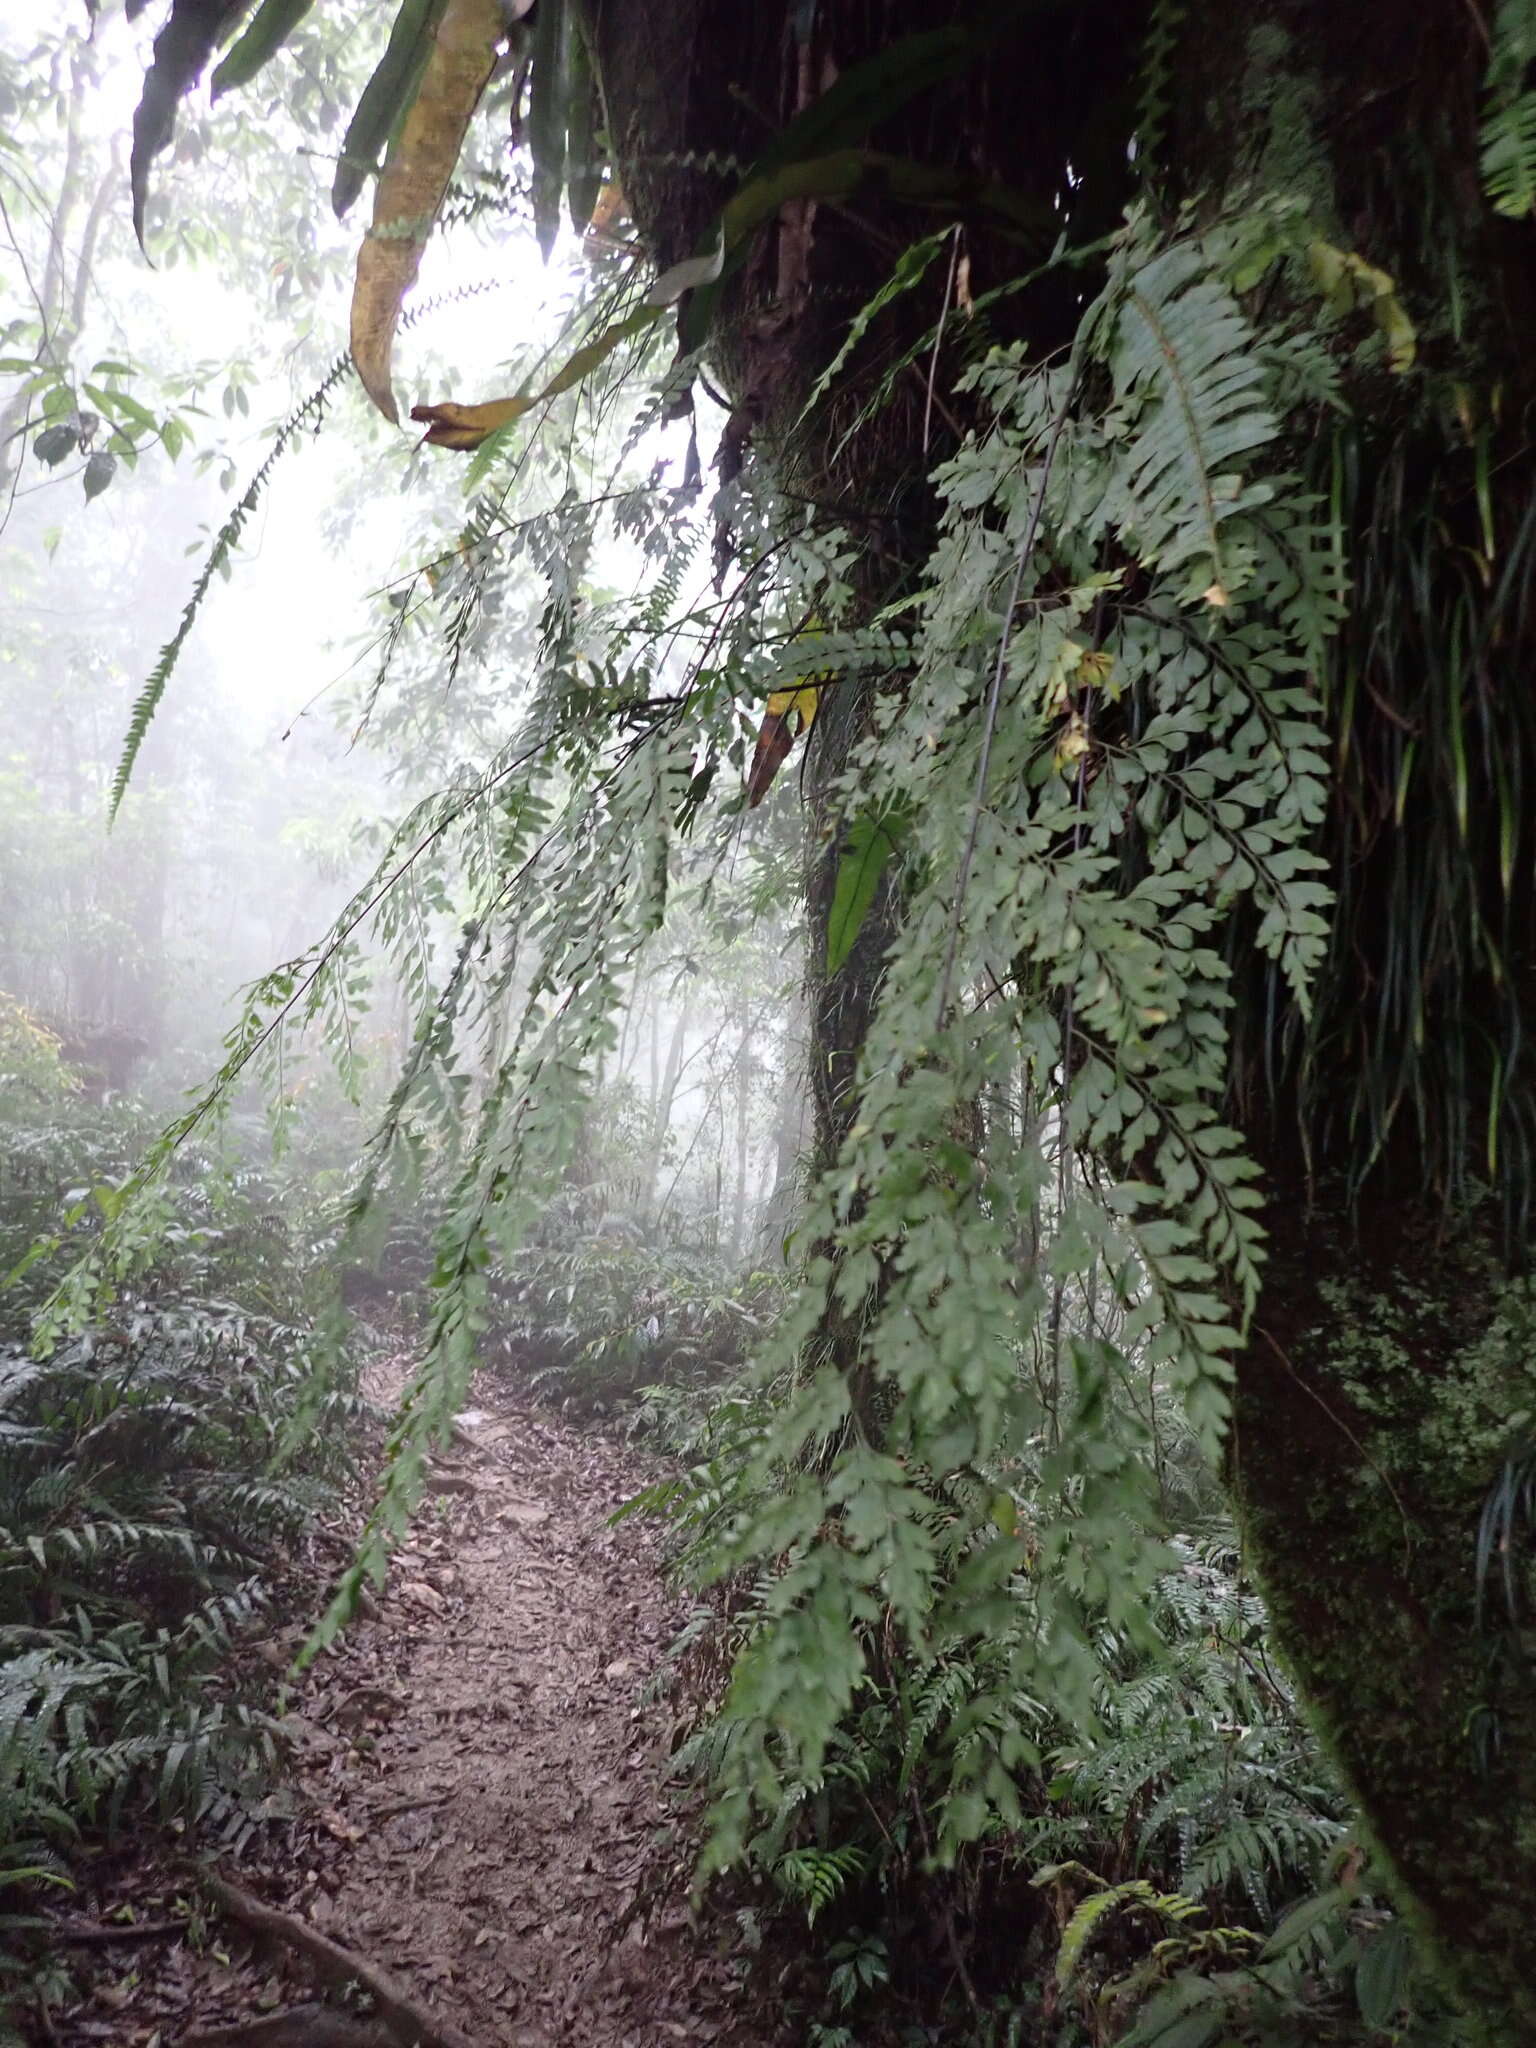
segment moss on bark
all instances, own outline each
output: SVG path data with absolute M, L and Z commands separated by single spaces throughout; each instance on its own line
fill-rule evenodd
M 1440 1954 L 1450 1989 L 1480 2020 L 1491 2048 L 1536 2038 L 1536 1709 L 1519 1639 L 1497 1586 L 1479 1618 L 1475 1543 L 1481 1510 L 1510 1444 L 1512 1418 L 1536 1409 L 1536 1294 L 1526 1282 L 1506 1282 L 1477 1235 L 1439 1246 L 1417 1216 L 1405 1216 L 1401 1253 L 1364 1265 L 1344 1214 L 1298 1206 L 1277 1220 L 1275 1257 L 1253 1341 L 1240 1366 L 1229 1470 L 1277 1635 L 1390 1872 Z
M 1276 1253 L 1256 1335 L 1238 1370 L 1231 1473 L 1280 1636 L 1384 1854 L 1498 2048 L 1536 2038 L 1536 1727 L 1510 1643 L 1478 1629 L 1474 1580 L 1475 1526 L 1515 1411 L 1533 1408 L 1527 1293 L 1504 1282 L 1474 1233 L 1447 1250 L 1399 1198 L 1393 1177 L 1412 1170 L 1375 1108 L 1403 1101 L 1411 1068 L 1444 1187 L 1467 1178 L 1482 1138 L 1490 1073 L 1514 1100 L 1487 1017 L 1519 1052 L 1536 948 L 1536 891 L 1497 901 L 1508 770 L 1498 764 L 1497 680 L 1480 653 L 1482 743 L 1419 744 L 1444 709 L 1411 691 L 1434 667 L 1439 600 L 1411 607 L 1385 661 L 1378 590 L 1342 665 L 1353 679 L 1338 711 L 1340 796 L 1329 832 L 1348 906 L 1317 1028 L 1291 1032 L 1289 1068 L 1260 962 L 1243 962 L 1234 1091 L 1239 1115 L 1272 1161 L 1291 1158 L 1300 1100 L 1306 1165 L 1274 1174 Z M 1165 139 L 1171 188 L 1192 195 L 1280 175 L 1318 207 L 1331 230 L 1400 280 L 1432 367 L 1416 424 L 1401 386 L 1377 380 L 1356 394 L 1372 433 L 1351 444 L 1370 475 L 1348 477 L 1356 537 L 1379 574 L 1416 593 L 1475 556 L 1485 504 L 1452 417 L 1458 377 L 1525 392 L 1524 317 L 1536 266 L 1485 218 L 1474 169 L 1480 46 L 1465 0 L 1395 10 L 1345 9 L 1324 0 L 1268 0 L 1245 17 L 1206 0 L 1180 11 Z M 864 534 L 871 608 L 920 557 L 931 511 L 918 391 L 834 461 L 827 421 L 786 434 L 848 317 L 889 273 L 894 251 L 927 226 L 875 195 L 870 204 L 823 210 L 789 296 L 774 227 L 736 277 L 714 341 L 738 448 L 756 439 L 802 491 Z M 805 88 L 795 36 L 806 11 L 701 0 L 585 0 L 623 182 L 642 230 L 665 265 L 705 243 L 740 158 L 790 120 Z M 998 177 L 1056 209 L 1081 241 L 1112 223 L 1127 189 L 1134 75 L 1145 10 L 1128 0 L 1019 8 L 986 72 L 927 94 L 873 140 L 907 155 Z M 822 1158 L 836 1145 L 890 927 L 876 915 L 838 977 L 815 972 L 835 869 L 823 795 L 870 710 L 852 690 L 816 728 L 811 769 L 812 1072 Z M 814 11 L 821 82 L 905 32 L 963 12 L 904 0 L 827 0 Z M 1083 279 L 1079 274 L 1007 301 L 1007 321 L 1038 351 L 1058 345 L 1079 314 Z M 1344 1172 L 1379 1139 L 1378 1169 L 1362 1200 L 1376 1254 L 1361 1266 L 1348 1203 L 1310 1206 L 1315 1171 Z M 1534 644 L 1527 584 L 1501 585 L 1490 562 L 1485 587 L 1503 591 L 1502 666 Z M 1447 490 L 1452 525 L 1390 552 L 1417 489 Z M 1017 272 L 1019 252 L 978 229 L 972 243 L 975 291 Z M 1513 446 L 1493 496 L 1500 533 L 1514 531 L 1530 458 Z M 1384 465 L 1417 433 L 1452 451 L 1445 468 L 1412 455 L 1395 487 Z M 1499 935 L 1511 971 L 1460 949 L 1456 922 Z M 935 308 L 921 291 L 903 302 L 893 348 L 932 322 Z M 856 1348 L 853 1328 L 824 1333 L 833 1350 Z M 1463 780 L 1445 802 L 1451 758 Z M 1447 694 L 1459 722 L 1467 691 Z

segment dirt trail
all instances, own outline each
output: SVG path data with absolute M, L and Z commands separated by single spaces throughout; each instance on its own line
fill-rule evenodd
M 306 1682 L 295 1704 L 298 1812 L 283 1855 L 223 1868 L 242 1884 L 393 1975 L 423 2008 L 455 2025 L 474 2048 L 659 2048 L 678 2041 L 764 2048 L 779 2038 L 744 1997 L 725 1928 L 691 1927 L 685 1908 L 686 1845 L 668 1846 L 669 1817 L 658 1791 L 668 1732 L 665 1710 L 641 1706 L 641 1685 L 680 1616 L 660 1580 L 656 1539 L 639 1518 L 610 1529 L 606 1518 L 647 1476 L 619 1446 L 541 1415 L 494 1411 L 488 1400 L 469 1417 L 371 1617 Z M 177 1943 L 174 1954 L 139 1955 L 132 1997 L 118 2002 L 117 2032 L 101 2030 L 100 1992 L 69 2030 L 71 2038 L 173 2044 L 194 2030 L 246 2022 L 309 1997 L 302 1968 L 258 1958 L 224 1934 L 228 1968 Z

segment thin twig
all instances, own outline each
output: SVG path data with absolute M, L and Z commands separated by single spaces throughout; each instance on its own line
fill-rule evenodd
M 166 1919 L 152 1922 L 131 1922 L 95 1924 L 56 1922 L 49 1930 L 59 1940 L 70 1945 L 104 1945 L 156 1939 L 186 1934 L 189 1923 L 184 1919 Z
M 929 449 L 931 421 L 940 351 L 956 278 L 962 228 L 958 222 L 952 231 L 952 249 L 943 302 L 935 333 L 928 374 L 922 434 L 922 453 L 926 459 Z

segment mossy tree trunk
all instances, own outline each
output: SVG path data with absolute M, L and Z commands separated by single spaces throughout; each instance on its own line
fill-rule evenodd
M 1268 1169 L 1275 1256 L 1252 1342 L 1238 1363 L 1230 1472 L 1279 1635 L 1376 1837 L 1495 2041 L 1536 2040 L 1536 1729 L 1507 1633 L 1478 1627 L 1474 1578 L 1476 1521 L 1517 1411 L 1536 1411 L 1524 1294 L 1506 1288 L 1486 1230 L 1445 1227 L 1446 1207 L 1479 1215 L 1477 1186 L 1536 1158 L 1522 1041 L 1535 1039 L 1536 887 L 1510 888 L 1510 849 L 1529 878 L 1532 825 L 1509 822 L 1522 758 L 1536 764 L 1531 566 L 1532 228 L 1492 222 L 1478 184 L 1476 126 L 1486 35 L 1467 0 L 1388 10 L 1275 0 L 1243 13 L 1203 0 L 1176 11 L 1165 152 L 1169 198 L 1222 191 L 1242 179 L 1304 197 L 1329 239 L 1393 274 L 1419 330 L 1423 373 L 1410 392 L 1380 371 L 1349 394 L 1356 420 L 1320 418 L 1311 463 L 1352 543 L 1357 598 L 1329 698 L 1339 760 L 1328 844 L 1340 892 L 1339 935 L 1312 1026 L 1286 1021 L 1259 961 L 1239 959 L 1233 1106 Z M 663 266 L 705 246 L 733 179 L 707 160 L 748 157 L 830 78 L 894 38 L 966 12 L 901 0 L 826 0 L 815 10 L 714 0 L 586 0 L 625 194 Z M 737 278 L 714 344 L 737 447 L 757 440 L 801 491 L 863 534 L 868 605 L 884 602 L 923 561 L 932 518 L 919 389 L 833 462 L 835 430 L 787 435 L 808 387 L 904 242 L 929 229 L 877 193 L 844 212 L 825 208 L 786 256 L 782 223 Z M 1122 0 L 1016 8 L 985 66 L 924 96 L 870 139 L 893 152 L 998 178 L 1054 209 L 1079 241 L 1110 224 L 1128 193 L 1135 79 L 1147 10 Z M 825 793 L 871 712 L 851 689 L 817 723 L 810 768 L 811 1080 L 822 1161 L 842 1136 L 894 905 L 878 906 L 838 974 L 819 972 L 836 868 Z M 1077 278 L 1011 299 L 1008 317 L 1036 352 L 1061 345 L 1081 305 Z M 1003 281 L 1018 253 L 967 224 L 975 290 Z M 909 336 L 933 324 L 933 294 L 913 293 L 902 309 Z M 1488 1168 L 1488 1130 L 1503 1135 L 1502 1164 Z
M 1517 1267 L 1531 1172 L 1529 1042 L 1536 1012 L 1531 830 L 1516 796 L 1536 749 L 1529 679 L 1536 658 L 1529 420 L 1536 233 L 1491 211 L 1478 172 L 1478 125 L 1488 50 L 1477 12 L 1449 0 L 1404 9 L 1340 9 L 1315 0 L 1277 0 L 1233 44 L 1219 7 L 1192 8 L 1181 47 L 1171 156 L 1188 193 L 1223 175 L 1302 193 L 1323 235 L 1391 275 L 1418 330 L 1419 369 L 1409 381 L 1367 369 L 1347 392 L 1350 415 L 1321 420 L 1309 461 L 1344 530 L 1353 591 L 1328 690 L 1336 778 L 1326 846 L 1338 897 L 1334 944 L 1308 1028 L 1283 1027 L 1262 976 L 1250 977 L 1237 1040 L 1233 1099 L 1266 1171 L 1272 1255 L 1251 1341 L 1238 1363 L 1229 1473 L 1279 1641 L 1379 1847 L 1492 2044 L 1536 2040 L 1536 1715 L 1500 1590 L 1480 1621 L 1476 1561 L 1479 1518 L 1522 1418 L 1536 1414 L 1536 1324 Z
M 1491 2045 L 1536 2040 L 1536 1710 L 1496 1561 L 1480 1621 L 1475 1566 L 1479 1517 L 1518 1410 L 1536 1411 L 1536 1299 L 1522 1283 L 1507 1283 L 1475 1230 L 1442 1241 L 1438 1220 L 1417 1205 L 1369 1202 L 1363 1244 L 1342 1204 L 1299 1198 L 1271 1202 L 1272 1259 L 1252 1344 L 1240 1362 L 1229 1464 L 1249 1547 L 1259 1567 L 1275 1632 L 1381 1853 L 1440 1953 L 1462 2002 L 1485 2016 Z

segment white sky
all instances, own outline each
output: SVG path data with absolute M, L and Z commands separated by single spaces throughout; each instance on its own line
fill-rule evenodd
M 266 701 L 257 725 L 273 748 L 287 723 L 341 672 L 350 657 L 345 648 L 367 625 L 365 595 L 383 580 L 423 521 L 422 501 L 392 493 L 353 526 L 340 559 L 321 531 L 336 476 L 351 457 L 346 445 L 325 435 L 285 455 L 250 526 L 232 581 L 216 588 L 196 629 L 198 643 L 220 668 L 252 674 L 253 692 Z M 418 399 L 480 399 L 518 388 L 507 360 L 552 336 L 580 254 L 568 234 L 546 268 L 530 231 L 510 227 L 498 241 L 464 230 L 433 238 L 406 307 L 467 285 L 492 284 L 496 288 L 435 312 L 399 336 L 394 367 L 402 414 Z M 210 264 L 151 268 L 129 242 L 113 250 L 108 293 L 120 306 L 128 341 L 162 368 L 245 353 L 253 306 L 223 290 Z M 100 135 L 127 137 L 142 83 L 142 61 L 161 17 L 152 7 L 131 30 L 119 17 L 103 25 L 102 47 L 108 58 L 98 90 Z M 325 356 L 345 347 L 346 283 L 368 210 L 366 194 L 344 223 L 329 222 L 338 288 L 317 311 Z M 302 380 L 253 390 L 250 427 L 234 454 L 238 491 L 270 446 L 270 428 L 304 392 Z M 0 0 L 0 42 L 20 57 L 59 24 L 55 0 Z M 398 443 L 401 470 L 421 430 L 376 423 L 375 431 Z M 68 527 L 79 511 L 69 506 L 59 571 L 67 571 Z M 222 104 L 229 121 L 241 118 L 239 94 Z M 448 389 L 431 363 L 454 365 Z M 105 332 L 94 354 L 109 353 L 118 343 Z M 434 459 L 462 468 L 463 458 L 444 451 Z M 198 565 L 188 558 L 188 585 Z

